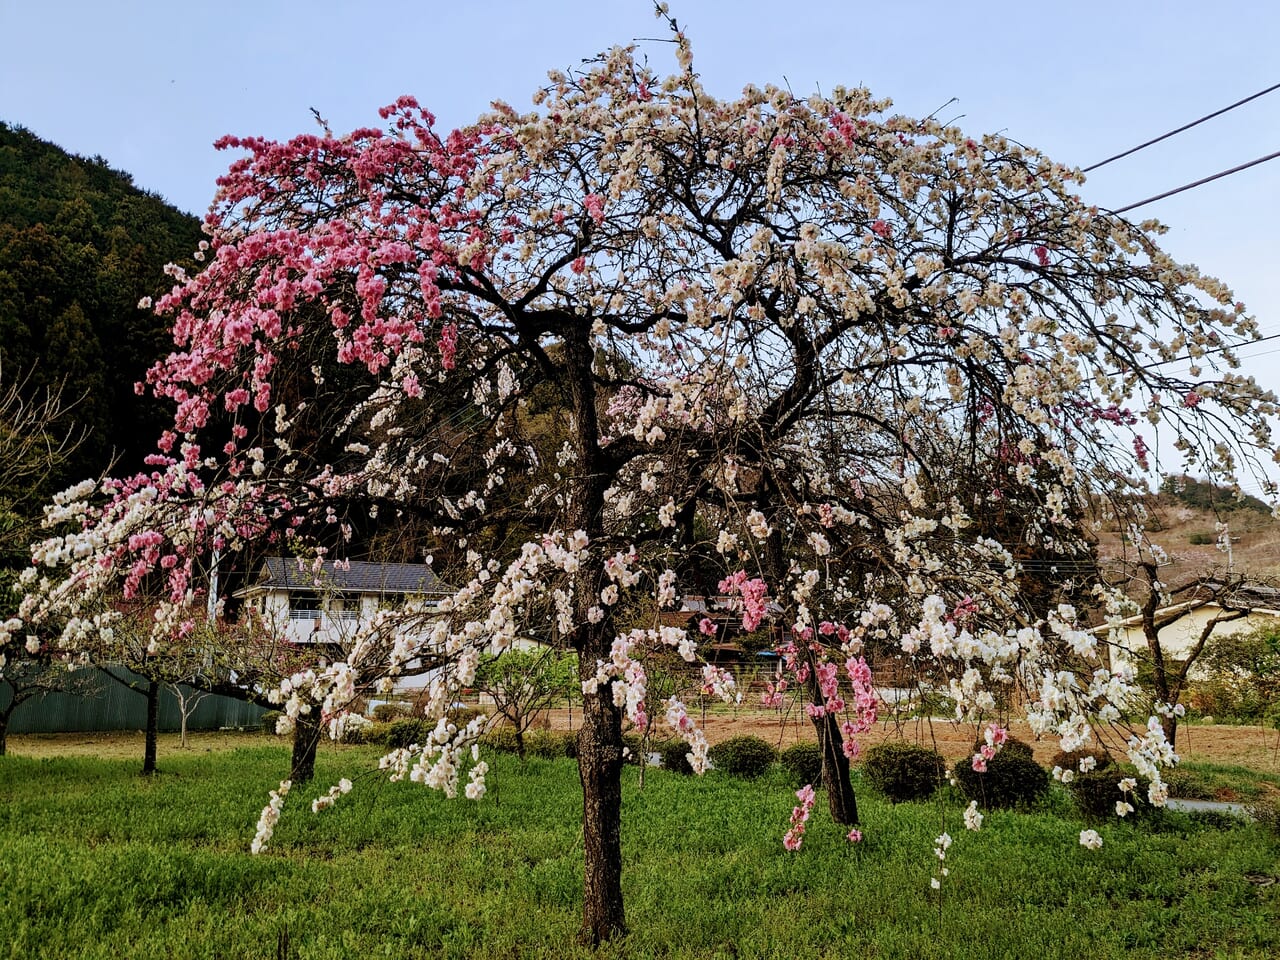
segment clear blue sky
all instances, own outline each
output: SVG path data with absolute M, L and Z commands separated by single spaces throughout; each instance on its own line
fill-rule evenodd
M 315 128 L 308 108 L 316 107 L 337 131 L 378 123 L 376 109 L 403 93 L 413 93 L 448 127 L 469 121 L 495 97 L 523 107 L 550 67 L 566 67 L 613 44 L 664 34 L 647 0 L 473 0 L 469 3 L 233 0 L 142 2 L 91 0 L 0 0 L 0 117 L 79 154 L 100 155 L 179 207 L 201 213 L 212 196 L 214 179 L 230 161 L 210 146 L 224 132 L 282 138 Z M 862 82 L 910 115 L 929 114 L 955 96 L 940 115 L 975 133 L 1000 131 L 1065 163 L 1087 165 L 1280 81 L 1280 5 L 1262 0 L 1077 2 L 889 0 L 759 2 L 755 0 L 672 0 L 671 8 L 693 40 L 696 67 L 711 92 L 731 96 L 747 83 L 788 82 L 797 93 Z M 1172 254 L 1226 280 L 1257 315 L 1266 333 L 1280 333 L 1280 159 L 1130 214 L 1158 217 L 1172 228 L 1164 243 Z M 1280 149 L 1279 91 L 1092 175 L 1084 196 L 1101 206 L 1118 207 Z M 1250 370 L 1271 388 L 1280 388 L 1279 340 L 1251 348 Z M 663 72 L 673 64 L 668 44 L 648 43 L 649 56 Z

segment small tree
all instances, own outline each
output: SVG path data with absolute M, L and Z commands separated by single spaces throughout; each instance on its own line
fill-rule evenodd
M 1213 637 L 1201 659 L 1202 676 L 1193 681 L 1192 697 L 1202 690 L 1207 695 L 1199 706 L 1202 711 L 1236 716 L 1242 719 L 1261 723 L 1276 718 L 1277 707 L 1280 703 L 1280 622 L 1249 630 Z
M 1148 558 L 1131 561 L 1143 592 L 1138 611 L 1145 648 L 1144 664 L 1165 736 L 1171 747 L 1175 746 L 1179 719 L 1185 709 L 1182 700 L 1193 672 L 1215 640 L 1223 636 L 1220 626 L 1248 617 L 1259 604 L 1257 594 L 1248 590 L 1253 581 L 1243 575 L 1224 572 L 1207 574 L 1171 588 L 1160 581 L 1158 560 Z M 1206 605 L 1214 611 L 1191 637 L 1188 645 L 1175 657 L 1162 635 Z
M 191 684 L 200 682 L 202 678 L 198 675 L 194 674 L 175 681 L 169 681 L 166 685 L 173 695 L 180 714 L 180 744 L 182 749 L 188 749 L 188 725 L 189 719 L 201 702 L 209 695 L 208 691 Z
M 493 700 L 495 712 L 509 724 L 514 733 L 518 757 L 525 759 L 524 735 L 540 713 L 550 708 L 570 694 L 576 681 L 577 666 L 574 658 L 552 648 L 538 648 L 523 650 L 512 648 L 494 656 L 483 658 L 477 667 L 474 684 L 475 689 Z
M 7 753 L 7 737 L 11 719 L 18 708 L 25 702 L 57 693 L 86 696 L 92 692 L 93 687 L 88 681 L 89 670 L 76 670 L 61 662 L 52 662 L 30 657 L 20 657 L 6 665 L 0 679 L 0 757 Z

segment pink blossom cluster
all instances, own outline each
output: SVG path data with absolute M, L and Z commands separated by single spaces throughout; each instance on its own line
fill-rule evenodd
M 763 579 L 757 578 L 748 579 L 746 571 L 739 570 L 719 582 L 718 589 L 723 595 L 740 597 L 743 616 L 742 621 L 742 629 L 746 632 L 751 632 L 758 628 L 766 615 L 767 607 L 767 586 Z
M 799 850 L 802 845 L 807 823 L 815 802 L 815 790 L 811 784 L 807 784 L 795 793 L 800 802 L 798 806 L 794 807 L 791 815 L 790 826 L 783 838 L 783 845 L 786 850 L 791 851 Z
M 980 773 L 986 772 L 988 763 L 1008 740 L 1008 732 L 1006 728 L 997 724 L 989 724 L 984 733 L 985 741 L 971 759 L 971 766 L 974 771 Z

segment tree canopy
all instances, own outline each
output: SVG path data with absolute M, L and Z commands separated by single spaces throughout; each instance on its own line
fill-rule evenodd
M 577 651 L 585 706 L 578 753 L 584 792 L 584 937 L 595 942 L 624 928 L 620 878 L 622 726 L 659 716 L 687 741 L 695 769 L 705 767 L 707 743 L 680 700 L 649 702 L 644 658 L 658 648 L 697 660 L 696 636 L 661 619 L 688 594 L 706 592 L 684 561 L 695 550 L 750 632 L 771 616 L 785 631 L 780 651 L 818 733 L 833 816 L 858 822 L 847 770 L 853 738 L 877 716 L 871 645 L 893 649 L 909 670 L 946 689 L 960 719 L 997 722 L 1005 693 L 1022 687 L 1033 728 L 1076 750 L 1132 702 L 1132 675 L 1111 672 L 1071 608 L 1023 601 L 1017 547 L 983 535 L 974 519 L 995 504 L 1015 503 L 1025 543 L 1067 554 L 1087 544 L 1090 503 L 1123 497 L 1157 455 L 1137 425 L 1150 424 L 1194 468 L 1225 478 L 1270 451 L 1274 397 L 1232 371 L 1235 347 L 1257 337 L 1257 326 L 1223 285 L 1161 252 L 1156 223 L 1134 224 L 1079 199 L 1080 174 L 1001 136 L 974 138 L 935 120 L 903 118 L 859 87 L 804 98 L 772 85 L 719 101 L 702 88 L 685 38 L 672 21 L 679 71 L 661 78 L 630 48 L 616 48 L 571 73 L 553 72 L 528 113 L 500 103 L 472 125 L 447 133 L 409 96 L 380 111 L 385 127 L 299 136 L 287 142 L 228 137 L 221 146 L 238 151 L 207 220 L 209 263 L 155 303 L 173 326 L 176 349 L 146 379 L 177 411 L 149 473 L 67 493 L 50 516 L 74 528 L 38 546 L 19 625 L 70 651 L 110 628 L 104 597 L 150 590 L 163 597 L 154 643 L 181 643 L 212 551 L 239 552 L 280 538 L 343 557 L 359 547 L 348 539 L 369 516 L 419 518 L 465 558 L 466 574 L 434 624 L 410 629 L 389 614 L 372 625 L 347 658 L 282 689 L 290 716 L 314 709 L 335 724 L 357 693 L 377 687 L 417 656 L 439 664 L 427 710 L 440 724 L 423 746 L 387 758 L 389 769 L 455 794 L 477 726 L 455 729 L 444 714 L 459 689 L 472 681 L 481 651 L 536 634 Z M 1159 763 L 1170 758 L 1158 722 L 1128 748 L 1160 799 Z M 732 699 L 733 677 L 707 663 L 703 689 Z M 534 398 L 556 429 L 529 429 Z M 468 796 L 483 796 L 484 767 L 472 767 Z M 1158 361 L 1198 356 L 1191 375 Z M 474 537 L 505 523 L 516 538 Z

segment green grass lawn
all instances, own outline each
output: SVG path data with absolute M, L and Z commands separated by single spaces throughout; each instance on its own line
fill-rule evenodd
M 480 804 L 448 800 L 420 786 L 357 776 L 356 789 L 332 810 L 312 815 L 309 802 L 339 777 L 371 767 L 374 750 L 321 753 L 317 782 L 290 795 L 269 852 L 254 858 L 247 851 L 260 808 L 288 762 L 284 748 L 259 747 L 212 754 L 167 757 L 158 778 L 141 779 L 135 761 L 0 757 L 0 957 L 159 958 L 573 957 L 591 955 L 573 945 L 580 914 L 580 787 L 573 762 L 491 756 L 490 793 Z M 623 833 L 629 937 L 598 952 L 604 957 L 1012 957 L 1268 957 L 1280 954 L 1280 885 L 1258 886 L 1245 875 L 1280 875 L 1280 841 L 1255 824 L 1226 829 L 1173 813 L 1146 824 L 1111 821 L 1098 826 L 1106 845 L 1092 853 L 1075 842 L 1083 826 L 1060 794 L 1037 813 L 990 813 L 981 835 L 965 832 L 956 800 L 893 806 L 861 791 L 865 842 L 852 847 L 826 816 L 821 795 L 802 850 L 789 855 L 779 842 L 795 798 L 780 776 L 748 784 L 713 773 L 700 780 L 649 770 L 642 792 L 628 767 Z M 930 891 L 933 837 L 946 828 L 954 838 L 942 895 Z

